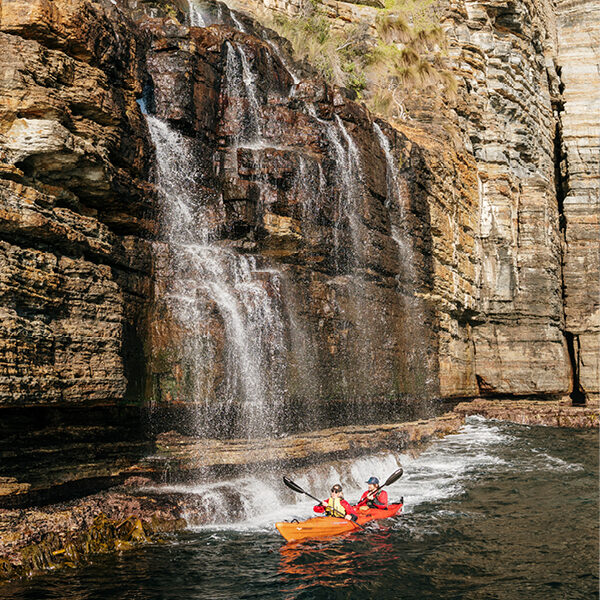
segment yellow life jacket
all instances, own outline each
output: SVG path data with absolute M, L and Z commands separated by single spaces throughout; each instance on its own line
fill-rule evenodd
M 346 511 L 341 502 L 340 498 L 334 498 L 330 497 L 327 502 L 327 507 L 326 505 L 325 511 L 326 515 L 330 516 L 341 517 L 345 517 Z

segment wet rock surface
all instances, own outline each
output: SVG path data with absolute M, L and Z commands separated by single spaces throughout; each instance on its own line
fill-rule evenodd
M 570 397 L 556 401 L 548 400 L 544 401 L 526 400 L 491 400 L 479 399 L 458 404 L 453 411 L 462 416 L 479 415 L 487 418 L 513 422 L 521 424 L 588 429 L 597 429 L 599 425 L 600 409 L 597 403 L 591 402 L 586 406 L 573 406 Z
M 46 508 L 18 510 L 0 509 L 0 579 L 5 579 L 36 575 L 44 571 L 64 567 L 73 568 L 86 562 L 95 554 L 129 550 L 137 545 L 159 542 L 166 534 L 185 529 L 186 523 L 182 516 L 182 503 L 166 496 L 119 491 L 100 494 L 70 503 Z
M 287 397 L 307 404 L 362 398 L 365 403 L 378 398 L 467 394 L 476 390 L 475 376 L 469 369 L 472 358 L 467 342 L 453 341 L 441 334 L 446 309 L 462 315 L 475 309 L 475 269 L 470 251 L 458 255 L 449 248 L 449 236 L 459 236 L 465 250 L 475 248 L 475 224 L 472 215 L 477 209 L 477 186 L 472 159 L 461 149 L 412 134 L 415 140 L 377 120 L 341 90 L 310 79 L 296 84 L 269 43 L 222 25 L 188 30 L 155 21 L 146 26 L 152 38 L 148 62 L 154 89 L 153 104 L 156 116 L 172 126 L 190 148 L 189 157 L 195 163 L 198 192 L 215 210 L 201 218 L 214 220 L 212 245 L 233 251 L 253 264 L 251 278 L 261 280 L 280 321 L 265 324 L 266 337 L 278 335 L 269 328 L 282 327 L 295 342 L 283 340 L 283 366 L 272 365 L 265 379 L 276 378 L 278 367 Z M 189 265 L 177 271 L 167 241 L 161 252 L 153 345 L 156 392 L 161 400 L 179 401 L 191 398 L 188 382 L 212 360 L 214 365 L 201 384 L 206 396 L 222 397 L 232 385 L 227 373 L 236 370 L 236 363 L 227 363 L 232 325 L 221 300 L 207 299 L 202 329 L 193 333 L 177 316 L 164 291 L 173 289 L 192 298 Z M 213 355 L 201 363 L 180 355 L 190 335 L 210 337 Z M 453 270 L 458 267 L 465 288 L 459 298 L 452 290 Z M 447 196 L 455 198 L 456 223 L 447 219 Z M 222 199 L 210 197 L 213 189 L 222 190 Z M 236 278 L 221 265 L 222 277 Z M 210 290 L 199 289 L 197 297 L 213 294 Z M 436 257 L 455 265 L 448 270 Z M 395 182 L 391 193 L 387 181 L 393 176 Z M 387 158 L 381 143 L 391 147 Z M 185 278 L 187 290 L 177 286 Z
M 458 431 L 465 419 L 459 414 L 449 413 L 435 419 L 410 422 L 363 426 L 351 426 L 315 431 L 310 433 L 292 435 L 281 439 L 267 440 L 213 440 L 200 440 L 183 436 L 175 432 L 168 432 L 160 435 L 157 440 L 157 451 L 153 458 L 143 461 L 134 470 L 141 476 L 155 476 L 164 472 L 171 473 L 174 482 L 194 480 L 200 473 L 204 477 L 211 473 L 225 475 L 250 469 L 254 471 L 267 470 L 275 466 L 288 468 L 320 463 L 342 458 L 350 458 L 380 451 L 402 451 L 428 443 L 433 440 Z

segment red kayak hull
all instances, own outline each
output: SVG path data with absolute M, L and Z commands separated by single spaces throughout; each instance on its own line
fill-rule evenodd
M 359 529 L 353 523 L 345 519 L 334 517 L 322 516 L 313 518 L 300 522 L 279 522 L 275 524 L 276 528 L 287 541 L 296 541 L 306 539 L 312 539 L 337 535 Z M 396 504 L 390 504 L 386 510 L 369 508 L 365 511 L 359 511 L 357 523 L 363 525 L 368 522 L 375 520 L 383 519 L 394 516 L 402 510 L 403 504 L 400 503 Z

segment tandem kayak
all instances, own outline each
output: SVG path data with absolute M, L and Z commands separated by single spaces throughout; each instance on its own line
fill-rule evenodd
M 299 522 L 277 522 L 275 525 L 277 529 L 288 542 L 309 539 L 332 536 L 347 532 L 353 531 L 359 529 L 351 522 L 342 518 L 326 516 L 312 518 Z M 357 523 L 363 525 L 370 521 L 388 518 L 394 516 L 401 511 L 404 504 L 400 503 L 389 504 L 387 509 L 380 509 L 370 508 L 365 511 L 359 511 Z

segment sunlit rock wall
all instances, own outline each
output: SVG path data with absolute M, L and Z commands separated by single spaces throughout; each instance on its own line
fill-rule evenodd
M 76 480 L 109 481 L 116 472 L 115 452 L 125 464 L 140 435 L 139 414 L 118 407 L 128 399 L 140 402 L 144 372 L 142 318 L 150 293 L 150 251 L 145 239 L 153 232 L 152 191 L 146 182 L 152 158 L 143 120 L 135 99 L 140 93 L 138 41 L 126 17 L 110 2 L 19 0 L 1 3 L 0 28 L 0 376 L 0 501 L 6 490 L 19 489 L 20 482 L 3 488 L 2 476 L 19 476 L 23 490 L 42 495 L 47 485 L 69 485 Z
M 566 329 L 572 336 L 573 361 L 579 384 L 585 393 L 597 396 L 600 391 L 600 180 L 600 6 L 594 1 L 561 1 L 557 1 L 558 44 L 557 64 L 560 71 L 560 82 L 563 88 L 560 110 L 561 161 L 560 168 L 562 178 L 561 201 L 563 209 L 564 249 L 563 268 Z
M 554 175 L 554 146 L 555 124 L 552 108 L 550 83 L 555 76 L 551 57 L 555 51 L 554 15 L 551 4 L 540 2 L 503 3 L 487 2 L 457 2 L 450 7 L 451 18 L 444 23 L 450 37 L 450 54 L 461 81 L 462 94 L 456 108 L 460 124 L 467 136 L 477 163 L 481 199 L 478 228 L 480 242 L 480 298 L 478 306 L 482 320 L 473 330 L 476 370 L 480 391 L 485 394 L 562 394 L 570 389 L 570 366 L 563 333 L 561 262 L 558 207 Z

